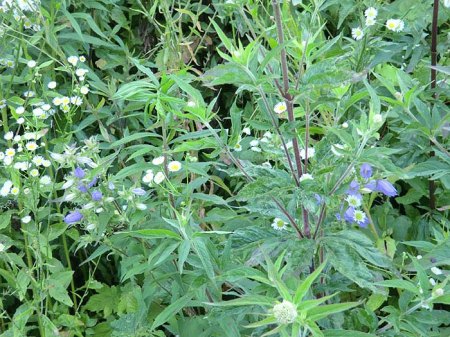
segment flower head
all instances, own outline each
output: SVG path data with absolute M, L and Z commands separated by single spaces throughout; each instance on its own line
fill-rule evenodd
M 34 68 L 36 65 L 37 64 L 36 61 L 32 60 L 30 60 L 27 62 L 27 66 L 30 68 Z
M 101 192 L 97 190 L 96 190 L 92 192 L 91 197 L 93 201 L 99 201 L 101 200 L 103 196 Z
M 365 10 L 364 14 L 366 18 L 370 18 L 374 19 L 376 18 L 378 14 L 377 9 L 374 8 L 374 7 L 370 7 Z
M 287 109 L 287 106 L 285 102 L 284 101 L 282 102 L 277 103 L 274 107 L 274 111 L 276 114 L 280 114 L 284 113 Z
M 298 315 L 296 305 L 286 300 L 283 300 L 283 302 L 275 305 L 273 308 L 273 314 L 277 321 L 281 324 L 286 324 L 293 323 L 297 317 Z
M 182 166 L 180 162 L 176 161 L 171 161 L 168 165 L 168 167 L 167 165 L 169 171 L 172 172 L 176 172 L 180 170 Z
M 64 222 L 68 224 L 72 224 L 80 221 L 83 219 L 83 215 L 78 211 L 77 210 L 72 212 L 65 216 L 64 221 Z
M 352 36 L 355 40 L 360 40 L 364 37 L 364 33 L 362 29 L 359 27 L 355 28 L 353 28 L 351 32 Z
M 147 193 L 146 192 L 144 189 L 140 188 L 134 188 L 133 190 L 132 188 L 132 193 L 138 196 L 143 196 Z
M 162 165 L 160 164 L 164 163 L 165 158 L 164 156 L 160 156 L 160 157 L 155 158 L 152 160 L 152 164 L 155 165 Z
M 307 180 L 312 180 L 314 179 L 312 175 L 310 174 L 305 173 L 305 174 L 302 175 L 299 179 L 300 182 Z
M 363 163 L 361 166 L 360 170 L 360 174 L 362 178 L 367 179 L 369 179 L 372 175 L 372 169 L 371 165 L 367 163 Z
M 404 23 L 402 20 L 398 19 L 390 19 L 386 21 L 386 27 L 390 30 L 396 32 L 401 32 L 404 28 Z
M 437 275 L 441 275 L 443 274 L 442 270 L 436 267 L 433 267 L 430 269 L 433 274 Z
M 350 183 L 349 188 L 346 192 L 347 194 L 352 195 L 359 194 L 360 185 L 359 184 L 356 180 L 354 180 Z
M 74 173 L 73 173 L 75 177 L 81 179 L 85 177 L 85 173 L 83 169 L 79 167 L 77 167 L 76 169 L 75 167 Z
M 159 184 L 163 182 L 165 178 L 165 176 L 163 172 L 157 172 L 155 176 L 154 175 L 154 179 L 153 181 L 157 184 Z
M 365 21 L 365 25 L 369 27 L 370 26 L 371 26 L 375 25 L 376 21 L 374 18 L 367 17 Z
M 387 196 L 392 197 L 393 197 L 399 194 L 398 193 L 395 187 L 388 181 L 384 179 L 382 180 L 378 180 L 369 182 L 366 186 L 366 188 L 373 191 L 380 192 Z
M 345 199 L 349 205 L 350 206 L 356 208 L 360 206 L 361 206 L 361 200 L 362 198 L 360 194 L 355 194 L 351 195 L 348 195 L 346 199 Z
M 272 228 L 276 230 L 281 231 L 285 229 L 286 229 L 286 225 L 288 224 L 281 219 L 279 218 L 274 218 L 272 225 L 271 223 Z
M 76 66 L 78 62 L 78 60 L 79 60 L 77 56 L 69 56 L 67 59 L 68 62 L 74 66 Z

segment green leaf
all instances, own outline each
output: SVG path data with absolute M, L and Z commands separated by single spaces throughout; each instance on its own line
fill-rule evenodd
M 306 295 L 315 279 L 318 277 L 326 265 L 326 261 L 324 261 L 321 265 L 302 282 L 300 284 L 298 287 L 294 296 L 294 303 L 298 305 L 305 295 Z
M 155 319 L 150 329 L 151 330 L 153 330 L 165 323 L 170 319 L 174 317 L 178 312 L 182 310 L 191 299 L 192 296 L 188 294 L 178 299 L 165 308 Z
M 409 291 L 417 295 L 419 295 L 419 290 L 418 286 L 417 286 L 411 282 L 404 280 L 399 279 L 396 279 L 392 280 L 385 280 L 380 282 L 376 282 L 376 285 L 393 288 L 404 289 Z
M 131 231 L 123 232 L 119 232 L 115 233 L 116 235 L 123 234 L 129 235 L 133 237 L 146 238 L 150 239 L 163 238 L 169 238 L 173 239 L 182 240 L 181 239 L 180 235 L 170 230 L 164 229 L 142 229 L 140 230 Z
M 325 337 L 377 337 L 377 336 L 372 334 L 350 330 L 324 330 L 323 333 Z
M 307 319 L 316 321 L 320 319 L 324 318 L 332 314 L 344 311 L 359 305 L 361 303 L 357 302 L 348 302 L 346 303 L 338 303 L 326 305 L 319 306 L 311 309 L 307 311 Z
M 249 295 L 243 297 L 222 302 L 212 302 L 204 303 L 211 306 L 227 307 L 238 306 L 246 306 L 255 305 L 267 307 L 273 307 L 275 301 L 271 298 L 265 296 L 257 295 Z

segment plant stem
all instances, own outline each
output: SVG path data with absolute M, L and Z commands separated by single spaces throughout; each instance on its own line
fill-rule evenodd
M 277 28 L 278 44 L 282 46 L 281 53 L 281 63 L 283 86 L 283 90 L 282 94 L 287 107 L 288 117 L 289 123 L 293 124 L 295 120 L 293 109 L 293 98 L 289 91 L 289 76 L 287 58 L 286 50 L 284 46 L 284 35 L 281 18 L 281 12 L 279 2 L 276 0 L 272 0 L 272 4 L 274 12 L 274 16 Z M 294 129 L 295 135 L 292 141 L 295 160 L 297 168 L 297 175 L 299 180 L 303 173 L 300 152 L 296 129 Z M 302 206 L 301 208 L 304 227 L 304 233 L 306 237 L 310 237 L 309 218 L 307 210 Z
M 439 4 L 439 0 L 434 0 L 433 12 L 432 27 L 431 55 L 431 90 L 435 90 L 436 86 L 436 79 L 437 75 L 436 73 L 437 57 L 437 46 L 438 22 Z M 432 211 L 436 208 L 436 198 L 435 194 L 436 186 L 434 181 L 430 179 L 429 182 L 429 206 Z M 434 157 L 436 155 L 432 149 L 430 152 L 430 157 Z M 435 91 L 433 95 L 434 100 L 438 97 Z M 430 146 L 434 143 L 430 141 Z M 434 102 L 431 108 L 433 109 Z

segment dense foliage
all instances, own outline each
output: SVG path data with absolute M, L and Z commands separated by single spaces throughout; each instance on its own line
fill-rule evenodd
M 450 158 L 449 147 L 450 1 L 418 0 L 248 0 L 82 0 L 0 0 L 0 336 L 228 337 L 273 336 L 293 337 L 450 336 L 450 273 Z

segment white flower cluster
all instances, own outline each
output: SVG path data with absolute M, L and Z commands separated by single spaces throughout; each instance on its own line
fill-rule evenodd
M 287 300 L 283 300 L 283 302 L 275 305 L 273 308 L 273 314 L 277 321 L 281 324 L 288 324 L 293 323 L 296 319 L 298 315 L 297 309 L 295 305 Z
M 0 8 L 5 12 L 11 9 L 25 11 L 29 11 L 34 12 L 38 10 L 39 8 L 40 1 L 38 0 L 3 0 L 1 4 Z
M 142 179 L 142 181 L 146 184 L 150 185 L 153 183 L 157 184 L 161 184 L 166 178 L 166 176 L 163 171 L 159 171 L 155 174 L 153 170 L 151 169 L 147 169 Z M 182 164 L 178 161 L 172 161 L 167 164 L 167 170 L 170 172 L 177 172 L 182 169 Z M 155 166 L 159 166 L 163 164 L 165 160 L 165 156 L 159 156 L 161 157 L 157 157 L 152 160 L 152 164 Z

